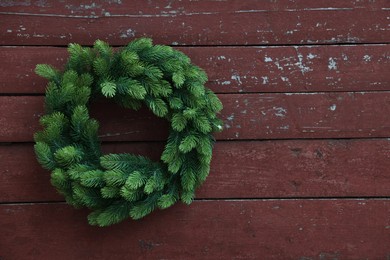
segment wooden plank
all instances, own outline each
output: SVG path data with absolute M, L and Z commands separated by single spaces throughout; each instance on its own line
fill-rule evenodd
M 220 117 L 225 121 L 225 130 L 215 135 L 218 140 L 261 139 L 319 138 L 350 138 L 373 137 L 388 137 L 390 129 L 390 123 L 387 116 L 390 112 L 390 92 L 342 92 L 340 93 L 321 93 L 295 94 L 291 93 L 277 94 L 248 94 L 240 95 L 236 94 L 220 95 L 221 100 L 225 107 Z M 166 139 L 168 130 L 167 121 L 157 118 L 145 109 L 137 112 L 120 108 L 117 104 L 105 102 L 94 103 L 90 114 L 101 122 L 100 136 L 103 141 L 153 141 Z M 3 127 L 0 130 L 0 142 L 27 142 L 32 141 L 33 133 L 39 129 L 38 120 L 43 112 L 43 97 L 37 96 L 1 96 L 0 101 L 0 122 Z
M 371 140 L 317 140 L 226 142 L 217 142 L 214 149 L 210 175 L 207 180 L 197 193 L 197 199 L 212 198 L 273 198 L 310 197 L 363 197 L 390 196 L 390 179 L 387 172 L 390 167 L 390 142 L 386 139 Z M 57 201 L 63 200 L 50 185 L 49 177 L 50 173 L 42 169 L 36 161 L 31 144 L 0 145 L 0 202 L 22 202 Z M 103 145 L 103 151 L 117 153 L 125 152 L 139 154 L 147 156 L 154 160 L 158 160 L 163 148 L 164 143 L 112 143 Z
M 196 201 L 190 206 L 177 205 L 164 211 L 156 212 L 140 221 L 129 221 L 107 228 L 89 227 L 86 222 L 86 211 L 77 211 L 64 204 L 52 204 L 0 205 L 0 225 L 3 231 L 0 240 L 0 256 L 8 260 L 29 258 L 30 259 L 192 259 L 363 259 L 387 259 L 389 255 L 390 231 L 390 201 L 385 199 L 373 200 L 263 200 L 241 201 Z
M 44 3 L 23 5 L 9 1 L 2 5 L 0 12 L 0 45 L 66 45 L 70 42 L 78 42 L 84 44 L 90 44 L 97 39 L 109 40 L 111 44 L 123 44 L 136 37 L 151 36 L 159 43 L 178 45 L 227 45 L 288 44 L 373 43 L 388 42 L 390 35 L 388 24 L 389 2 L 384 0 L 374 2 L 353 0 L 340 2 L 323 0 L 319 1 L 289 1 L 285 0 L 278 2 L 269 1 L 265 4 L 257 1 L 233 1 L 228 3 L 216 1 L 195 2 L 183 1 L 176 3 L 161 1 L 145 4 L 140 0 L 134 5 L 133 1 L 122 5 L 123 0 L 104 4 L 92 2 L 78 3 L 74 1 L 62 1 L 54 4 Z
M 1 10 L 10 12 L 46 14 L 90 16 L 104 16 L 106 11 L 113 15 L 140 14 L 144 13 L 153 15 L 178 16 L 186 15 L 185 8 L 194 12 L 227 12 L 232 10 L 232 7 L 239 10 L 243 11 L 249 7 L 260 6 L 257 0 L 248 0 L 244 2 L 237 0 L 231 0 L 227 3 L 222 1 L 208 0 L 197 2 L 186 0 L 179 1 L 161 0 L 156 0 L 152 2 L 145 2 L 141 0 L 134 0 L 130 3 L 126 1 L 110 0 L 112 1 L 94 1 L 64 0 L 52 2 L 18 2 L 7 0 L 3 0 L 0 4 Z M 261 3 L 261 7 L 266 11 L 309 11 L 313 9 L 319 9 L 326 10 L 352 8 L 360 9 L 365 8 L 372 11 L 381 9 L 389 6 L 388 1 L 384 0 L 369 1 L 365 0 L 340 1 L 338 0 L 320 0 L 316 1 L 306 0 L 281 0 L 277 1 L 265 1 Z
M 217 93 L 266 92 L 360 91 L 390 90 L 390 52 L 389 45 L 370 45 L 346 46 L 337 46 L 249 47 L 204 47 L 200 48 L 182 47 L 178 49 L 186 53 L 192 59 L 194 63 L 205 69 L 209 76 L 209 82 L 207 86 Z M 44 93 L 46 81 L 34 74 L 35 65 L 41 63 L 48 63 L 58 68 L 62 67 L 67 58 L 66 50 L 62 48 L 50 47 L 0 47 L 0 58 L 3 62 L 0 71 L 0 93 Z

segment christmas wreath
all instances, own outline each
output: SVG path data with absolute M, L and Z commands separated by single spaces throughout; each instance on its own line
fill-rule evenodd
M 64 71 L 59 71 L 46 64 L 36 65 L 36 73 L 49 80 L 45 96 L 45 113 L 40 120 L 43 130 L 35 133 L 35 153 L 40 164 L 51 172 L 51 182 L 65 198 L 67 203 L 77 207 L 86 207 L 92 210 L 88 217 L 90 225 L 107 226 L 119 222 L 127 218 L 139 219 L 147 215 L 157 208 L 164 209 L 169 207 L 180 200 L 188 205 L 192 202 L 196 188 L 205 180 L 209 172 L 214 140 L 211 132 L 222 130 L 222 122 L 216 115 L 222 108 L 221 102 L 212 91 L 204 87 L 207 77 L 204 71 L 191 63 L 190 59 L 183 53 L 163 45 L 153 45 L 151 39 L 141 38 L 131 42 L 126 46 L 117 51 L 101 40 L 96 41 L 92 47 L 83 47 L 77 44 L 70 44 L 68 48 L 69 57 Z M 89 116 L 88 107 L 91 101 L 103 97 L 111 99 L 121 106 L 136 110 L 145 104 L 156 116 L 166 118 L 170 123 L 169 136 L 159 162 L 152 161 L 146 157 L 130 154 L 102 154 L 98 133 L 99 122 Z

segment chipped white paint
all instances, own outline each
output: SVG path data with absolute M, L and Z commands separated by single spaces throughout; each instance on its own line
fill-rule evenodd
M 235 80 L 240 86 L 242 84 L 241 77 L 237 74 L 233 74 L 231 77 L 232 80 Z
M 328 69 L 331 70 L 337 70 L 337 64 L 334 58 L 330 57 L 328 63 Z
M 286 77 L 280 76 L 282 77 L 280 77 L 282 81 L 287 82 L 290 80 Z
M 172 6 L 172 2 L 170 1 L 167 6 L 163 7 L 166 9 L 171 9 L 172 8 L 171 4 Z
M 118 136 L 132 134 L 138 133 L 141 131 L 127 131 L 129 132 L 115 133 L 108 133 L 97 136 L 99 137 L 105 137 Z
M 372 57 L 373 56 L 368 55 L 364 55 L 363 59 L 366 63 L 367 62 L 371 61 Z
M 15 36 L 20 37 L 30 38 L 30 34 L 25 34 L 17 33 L 18 34 Z
M 310 60 L 315 58 L 318 56 L 311 53 L 310 52 L 307 56 L 307 60 L 308 59 Z
M 176 42 L 172 42 L 171 45 L 178 45 L 180 43 Z
M 226 60 L 226 57 L 222 55 L 218 57 L 217 56 L 217 60 Z
M 294 48 L 297 54 L 298 62 L 295 63 L 295 65 L 297 65 L 300 70 L 303 76 L 306 72 L 312 71 L 312 69 L 304 64 L 303 59 L 303 55 L 299 52 L 298 47 L 295 46 Z
M 46 36 L 42 34 L 37 34 L 35 33 L 31 36 L 34 37 L 39 38 L 43 38 Z
M 336 110 L 337 106 L 336 104 L 332 104 L 329 108 L 329 110 L 334 111 Z
M 195 12 L 191 13 L 183 12 L 178 13 L 177 11 L 171 11 L 169 12 L 161 12 L 161 14 L 111 14 L 110 17 L 119 17 L 142 18 L 147 18 L 168 17 L 187 16 L 204 15 L 213 15 L 220 14 L 217 12 Z M 54 17 L 77 18 L 86 19 L 84 18 L 93 19 L 98 19 L 102 16 L 96 15 L 96 13 L 91 11 L 91 15 L 80 15 L 58 14 L 47 14 L 39 13 L 17 12 L 0 12 L 0 14 L 8 14 L 26 16 L 35 16 Z M 72 13 L 76 12 L 73 10 L 71 10 L 71 14 Z
M 355 9 L 351 8 L 345 8 L 329 7 L 325 7 L 323 8 L 305 8 L 302 10 L 307 11 L 352 11 Z
M 296 92 L 294 93 L 288 92 L 286 93 L 282 93 L 287 96 L 300 95 L 317 95 L 322 92 Z
M 135 30 L 128 28 L 130 29 L 128 29 L 125 31 L 121 33 L 120 38 L 123 38 L 121 39 L 125 38 L 134 37 L 136 32 Z
M 346 61 L 348 60 L 348 56 L 346 54 L 342 53 L 342 58 L 345 62 Z
M 9 29 L 8 28 L 7 33 L 12 33 L 12 31 L 13 30 Z
M 266 76 L 262 76 L 263 81 L 262 84 L 266 84 L 269 83 L 269 78 Z
M 284 69 L 284 68 L 280 66 L 278 59 L 276 62 L 273 63 L 277 66 L 278 69 L 283 71 Z
M 233 113 L 227 117 L 228 122 L 229 121 L 233 121 L 234 119 L 234 113 Z
M 282 76 L 280 77 L 282 81 L 286 83 L 288 86 L 292 86 L 291 81 L 290 83 L 289 78 Z
M 286 109 L 282 107 L 275 107 L 274 105 L 273 110 L 275 111 L 274 115 L 275 113 L 275 116 L 280 117 L 285 117 L 287 113 L 287 109 Z
M 96 9 L 101 7 L 101 5 L 97 5 L 96 3 L 93 3 L 89 5 L 87 4 L 80 4 L 80 8 L 85 10 L 92 9 Z
M 221 85 L 230 85 L 231 83 L 231 81 L 225 81 L 221 82 Z
M 272 62 L 273 61 L 271 57 L 269 57 L 265 56 L 264 61 L 265 62 Z
M 291 127 L 288 125 L 284 125 L 286 126 L 277 127 L 277 129 L 286 130 L 287 130 Z

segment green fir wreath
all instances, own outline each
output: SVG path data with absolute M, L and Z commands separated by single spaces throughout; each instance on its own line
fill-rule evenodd
M 86 207 L 92 210 L 88 217 L 90 225 L 108 226 L 119 222 L 127 218 L 139 219 L 147 215 L 157 208 L 164 209 L 169 207 L 180 200 L 188 205 L 192 202 L 196 188 L 205 180 L 209 172 L 214 140 L 212 132 L 222 130 L 222 123 L 216 114 L 223 108 L 220 100 L 210 89 L 203 87 L 208 78 L 204 71 L 191 63 L 190 59 L 183 53 L 163 45 L 153 45 L 150 38 L 141 38 L 131 42 L 126 46 L 117 51 L 101 40 L 97 40 L 93 47 L 83 47 L 77 44 L 70 44 L 68 48 L 69 57 L 64 71 L 59 71 L 46 64 L 36 65 L 36 73 L 49 80 L 45 96 L 45 114 L 40 120 L 43 130 L 35 133 L 35 150 L 38 161 L 45 168 L 51 171 L 51 182 L 65 198 L 67 202 L 77 208 Z M 155 162 L 145 157 L 131 154 L 102 154 L 98 133 L 99 122 L 89 116 L 88 108 L 91 101 L 102 96 L 114 100 L 118 105 L 136 110 L 145 104 L 157 117 L 162 117 L 170 122 L 169 137 L 159 162 Z

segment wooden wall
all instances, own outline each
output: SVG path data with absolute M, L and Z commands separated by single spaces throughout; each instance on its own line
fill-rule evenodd
M 301 259 L 390 259 L 390 56 L 390 0 L 266 0 L 138 1 L 116 0 L 94 1 L 60 0 L 0 0 L 0 259 Z M 86 221 L 87 210 L 76 210 L 65 204 L 49 182 L 49 173 L 38 166 L 33 153 L 33 133 L 39 129 L 38 121 L 43 112 L 43 95 L 46 82 L 33 73 L 36 63 L 51 63 L 60 68 L 66 60 L 66 44 L 73 42 L 90 45 L 98 38 L 118 47 L 140 36 L 152 37 L 155 43 L 171 45 L 187 54 L 198 65 L 206 69 L 210 80 L 207 85 L 218 94 L 224 105 L 221 115 L 225 123 L 225 130 L 217 135 L 211 173 L 192 206 L 177 205 L 167 210 L 156 212 L 140 221 L 129 221 L 107 228 L 90 227 Z M 92 112 L 101 123 L 101 135 L 105 152 L 134 152 L 158 159 L 167 135 L 167 122 L 156 119 L 147 111 L 133 112 L 105 102 L 93 105 Z

